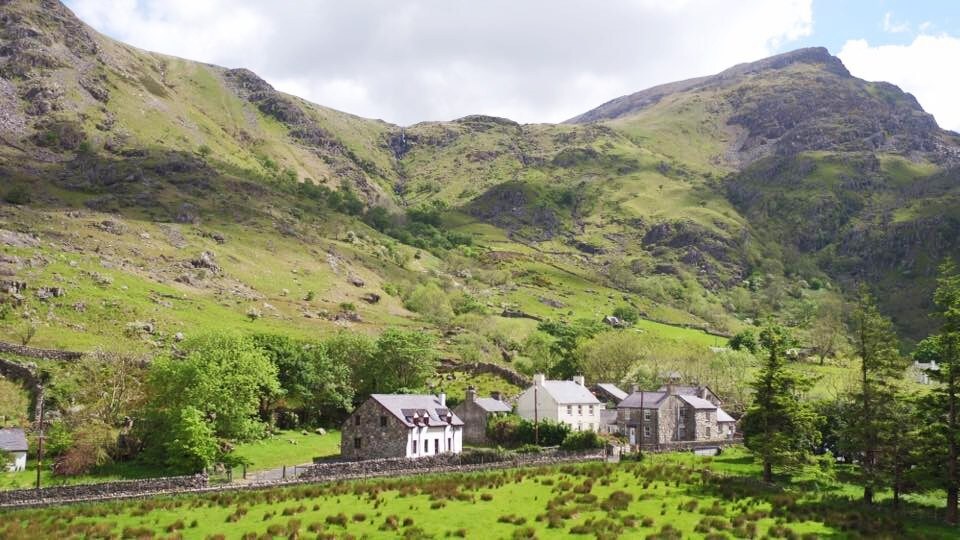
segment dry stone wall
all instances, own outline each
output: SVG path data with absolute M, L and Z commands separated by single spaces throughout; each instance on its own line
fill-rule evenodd
M 79 500 L 105 500 L 145 494 L 186 491 L 208 487 L 208 479 L 205 474 L 198 475 L 147 479 L 43 488 L 39 490 L 31 489 L 0 491 L 0 507 L 24 504 L 46 504 Z
M 4 342 L 0 342 L 0 351 L 25 357 L 50 360 L 70 361 L 79 360 L 83 355 L 83 353 L 70 351 L 47 349 L 41 349 L 8 343 Z

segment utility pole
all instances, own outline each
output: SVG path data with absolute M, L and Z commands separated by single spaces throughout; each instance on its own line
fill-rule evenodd
M 37 455 L 36 484 L 37 491 L 41 488 L 41 475 L 43 454 L 44 428 L 44 389 L 41 385 L 38 392 L 39 422 L 38 450 Z

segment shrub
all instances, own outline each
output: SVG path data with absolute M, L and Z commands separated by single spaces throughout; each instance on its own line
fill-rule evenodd
M 8 190 L 3 197 L 4 201 L 10 204 L 19 205 L 24 205 L 31 202 L 31 196 L 29 191 L 24 186 L 18 185 Z
M 564 450 L 572 451 L 594 449 L 602 448 L 605 443 L 595 432 L 591 431 L 570 432 L 563 440 L 561 447 Z

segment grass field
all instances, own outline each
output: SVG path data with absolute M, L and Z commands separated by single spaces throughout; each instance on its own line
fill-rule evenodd
M 786 481 L 786 490 L 757 482 L 758 468 L 747 453 L 733 448 L 717 458 L 701 458 L 688 454 L 653 456 L 640 463 L 566 465 L 491 472 L 349 482 L 291 488 L 158 498 L 142 501 L 80 505 L 67 508 L 15 511 L 0 516 L 0 537 L 12 539 L 61 537 L 304 538 L 567 538 L 573 536 L 601 538 L 837 538 L 955 538 L 957 533 L 934 521 L 931 508 L 913 505 L 901 515 L 882 505 L 882 511 L 862 508 L 848 498 L 856 494 L 852 486 L 831 480 L 813 470 Z
M 335 430 L 327 431 L 323 436 L 310 431 L 305 432 L 289 430 L 291 431 L 280 431 L 265 439 L 239 445 L 235 448 L 234 453 L 237 457 L 246 458 L 252 464 L 248 467 L 248 471 L 255 471 L 310 463 L 314 457 L 327 457 L 340 454 L 340 432 Z

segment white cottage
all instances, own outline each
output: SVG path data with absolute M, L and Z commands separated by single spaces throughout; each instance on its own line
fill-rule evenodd
M 605 406 L 585 387 L 583 376 L 576 376 L 571 381 L 546 380 L 544 374 L 535 374 L 532 386 L 521 394 L 517 403 L 517 414 L 527 420 L 544 419 L 566 423 L 574 431 L 601 431 L 603 422 L 601 412 Z
M 8 471 L 22 471 L 26 469 L 26 464 L 28 448 L 28 442 L 24 430 L 19 428 L 4 428 L 0 430 L 0 452 L 8 454 L 12 457 L 12 463 L 8 465 Z
M 373 394 L 348 417 L 342 426 L 341 439 L 341 456 L 346 459 L 416 458 L 447 453 L 460 454 L 462 450 L 464 422 L 446 406 L 445 395 Z

